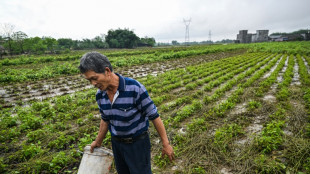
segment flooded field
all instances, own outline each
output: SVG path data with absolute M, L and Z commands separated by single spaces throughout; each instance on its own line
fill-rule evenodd
M 255 173 L 306 173 L 310 171 L 310 117 L 310 73 L 309 69 L 310 57 L 303 52 L 293 53 L 286 51 L 271 52 L 265 51 L 252 51 L 251 47 L 233 50 L 226 50 L 218 52 L 208 52 L 209 47 L 202 47 L 197 51 L 191 51 L 184 56 L 141 64 L 140 63 L 115 67 L 114 71 L 128 77 L 138 79 L 147 89 L 149 94 L 156 105 L 166 128 L 169 140 L 173 146 L 177 159 L 172 163 L 166 158 L 161 158 L 161 147 L 160 138 L 151 123 L 150 132 L 152 148 L 152 172 L 157 173 L 220 173 L 224 174 Z M 73 70 L 69 74 L 36 80 L 30 80 L 25 77 L 23 82 L 3 82 L 0 87 L 1 103 L 1 122 L 0 171 L 27 173 L 48 173 L 53 170 L 57 173 L 77 172 L 81 157 L 81 152 L 85 146 L 93 141 L 97 134 L 99 127 L 100 117 L 94 97 L 96 90 L 78 73 Z M 111 149 L 111 135 L 108 134 L 102 145 Z M 259 47 L 276 46 L 263 43 Z M 110 173 L 117 173 L 113 166 Z M 177 51 L 171 53 L 175 57 Z

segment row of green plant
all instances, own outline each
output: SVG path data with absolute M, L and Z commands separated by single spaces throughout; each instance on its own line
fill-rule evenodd
M 223 82 L 227 80 L 235 74 L 241 72 L 240 68 L 246 65 L 248 67 L 254 64 L 252 62 L 257 62 L 262 60 L 265 58 L 256 54 L 252 55 L 248 55 L 248 54 L 243 57 L 233 57 L 228 61 L 217 61 L 224 63 L 217 64 L 217 67 L 213 67 L 210 62 L 201 66 L 192 66 L 191 69 L 197 69 L 197 71 L 202 73 L 194 73 L 192 78 L 188 80 L 184 79 L 184 75 L 177 74 L 169 75 L 169 78 L 166 78 L 166 72 L 163 76 L 163 80 L 160 82 L 156 82 L 155 85 L 151 85 L 147 88 L 151 95 L 159 93 L 164 94 L 161 96 L 155 97 L 155 100 L 157 103 L 159 105 L 171 97 L 166 97 L 172 95 L 170 91 L 183 84 L 185 87 L 185 91 L 193 90 L 199 86 L 202 86 L 202 89 L 205 89 L 208 84 L 210 88 L 211 87 L 215 87 L 219 85 Z M 164 110 L 173 108 L 186 101 L 188 101 L 189 97 L 190 96 L 186 95 L 185 96 L 177 99 L 176 102 L 173 102 L 168 106 Z M 197 95 L 194 92 L 191 96 Z M 207 72 L 203 73 L 204 69 Z M 183 91 L 182 90 L 177 92 L 179 93 Z M 189 80 L 193 82 L 188 83 Z M 166 86 L 162 88 L 159 86 Z
M 274 150 L 276 150 L 283 141 L 282 138 L 283 132 L 281 129 L 283 126 L 285 122 L 284 123 L 285 115 L 285 109 L 282 109 L 282 106 L 280 105 L 277 111 L 273 114 L 269 116 L 271 123 L 268 123 L 263 131 L 261 136 L 258 141 L 263 153 L 269 153 Z M 284 80 L 278 85 L 277 90 L 276 97 L 280 104 L 285 102 L 286 103 L 287 103 L 290 93 L 288 88 L 292 80 L 293 75 L 294 61 L 294 56 L 290 54 L 288 61 L 288 66 L 284 74 L 283 75 Z
M 31 107 L 17 107 L 11 110 L 1 110 L 1 142 L 5 142 L 1 147 L 2 156 L 5 157 L 2 163 L 5 167 L 4 171 L 12 171 L 16 170 L 26 173 L 35 173 L 48 172 L 56 173 L 63 169 L 70 171 L 80 159 L 80 155 L 75 153 L 77 149 L 81 150 L 84 146 L 92 141 L 98 129 L 95 125 L 90 124 L 94 122 L 93 115 L 88 111 L 97 112 L 97 107 L 93 100 L 95 90 L 88 90 L 88 92 L 80 92 L 72 96 L 68 95 L 54 98 L 49 102 L 37 102 L 32 104 Z M 59 157 L 59 161 L 68 161 L 64 163 L 54 164 L 53 159 L 57 153 L 66 154 Z M 42 164 L 56 166 L 55 169 L 51 167 L 41 168 L 38 166 Z M 104 141 L 108 143 L 109 137 Z M 77 156 L 69 155 L 72 153 Z M 63 159 L 65 155 L 67 159 Z M 76 132 L 75 127 L 78 127 Z
M 304 56 L 304 58 L 308 65 L 308 70 L 304 63 L 303 59 L 301 59 L 301 57 L 299 54 L 295 57 L 297 57 L 297 61 L 299 68 L 299 72 L 301 81 L 303 85 L 301 86 L 303 86 L 302 90 L 304 94 L 303 97 L 307 111 L 307 115 L 308 121 L 306 124 L 305 130 L 304 131 L 305 136 L 309 141 L 310 135 L 310 72 L 310 66 L 309 68 L 310 62 L 310 57 L 308 56 Z M 310 158 L 308 155 L 304 161 L 303 166 L 306 170 L 306 171 L 310 172 Z
M 299 71 L 301 82 L 303 87 L 302 90 L 304 95 L 303 96 L 303 97 L 307 111 L 308 122 L 306 127 L 305 130 L 305 134 L 309 139 L 310 137 L 310 72 L 310 66 L 309 68 L 310 62 L 310 58 L 306 56 L 305 55 L 302 60 L 302 57 L 299 55 L 297 55 L 297 62 L 299 67 Z M 305 64 L 304 65 L 304 60 L 307 62 L 308 66 L 307 68 Z
M 222 81 L 221 79 L 219 84 L 218 82 L 220 81 L 216 80 L 217 85 L 213 85 L 214 87 L 219 85 L 229 79 L 225 77 L 231 76 L 236 73 L 240 72 L 240 69 L 245 69 L 244 66 L 249 66 L 249 64 L 253 64 L 253 62 L 260 61 L 264 58 L 256 59 L 258 57 L 255 57 L 248 60 L 245 60 L 244 63 L 236 64 L 235 66 L 231 66 L 227 69 L 214 74 L 202 80 L 196 82 L 196 84 L 194 81 L 195 86 L 199 86 L 203 85 L 201 89 L 190 92 L 191 91 L 187 90 L 188 92 L 185 91 L 185 93 L 192 93 L 189 95 L 185 95 L 182 97 L 178 97 L 175 101 L 171 101 L 167 104 L 160 106 L 163 111 L 167 111 L 182 105 L 186 104 L 190 104 L 193 100 L 193 98 L 200 98 L 203 94 L 203 92 L 206 86 L 214 82 L 212 81 L 218 78 L 222 78 Z M 164 100 L 160 100 L 161 102 L 157 104 L 162 104 Z M 167 99 L 172 98 L 174 97 L 170 97 L 168 98 L 164 98 Z M 161 96 L 157 97 L 161 99 Z M 169 123 L 169 120 L 165 121 Z
M 51 65 L 37 64 L 33 67 L 27 68 L 17 68 L 19 69 L 11 68 L 4 68 L 0 73 L 0 83 L 4 84 L 14 82 L 20 82 L 36 80 L 45 79 L 55 77 L 62 75 L 68 75 L 79 74 L 77 67 L 79 63 L 77 59 L 76 61 L 70 61 L 65 63 L 61 62 L 56 62 Z M 205 54 L 213 53 L 217 52 L 234 50 L 240 48 L 235 46 L 236 47 L 211 47 L 201 48 L 197 50 L 188 50 L 175 52 L 163 53 L 159 55 L 154 54 L 150 55 L 141 55 L 134 57 L 114 57 L 109 60 L 114 67 L 118 67 L 134 65 L 161 61 L 169 59 L 175 59 L 182 58 L 190 56 L 195 56 Z
M 186 125 L 187 129 L 187 134 L 186 139 L 181 135 L 175 135 L 173 143 L 174 141 L 178 154 L 187 153 L 183 150 L 181 150 L 184 146 L 191 144 L 185 140 L 192 139 L 189 137 L 194 137 L 198 134 L 204 134 L 202 131 L 210 130 L 209 129 L 207 120 L 213 120 L 212 118 L 220 116 L 223 117 L 227 111 L 233 108 L 235 104 L 240 102 L 240 96 L 244 93 L 244 89 L 250 86 L 259 79 L 275 65 L 277 61 L 276 58 L 267 65 L 257 71 L 252 71 L 255 73 L 251 77 L 247 79 L 245 83 L 240 82 L 237 88 L 227 100 L 216 106 L 207 111 L 203 117 L 198 118 L 194 119 Z M 234 124 L 227 124 L 221 128 L 217 129 L 213 139 L 207 142 L 216 144 L 211 147 L 219 147 L 219 150 L 224 153 L 229 150 L 227 145 L 230 144 L 234 138 L 243 134 L 243 128 L 238 125 Z M 203 172 L 207 171 L 207 169 L 200 166 L 201 171 Z M 190 171 L 193 172 L 192 168 Z M 279 58 L 281 56 L 276 56 Z
M 276 157 L 271 158 L 269 155 L 274 152 L 280 150 L 280 146 L 284 143 L 284 133 L 283 129 L 286 124 L 286 120 L 287 114 L 286 108 L 290 107 L 289 100 L 290 95 L 291 95 L 289 91 L 289 87 L 292 81 L 292 78 L 294 74 L 293 70 L 294 66 L 294 55 L 290 55 L 288 58 L 288 64 L 286 70 L 283 75 L 283 80 L 277 87 L 276 98 L 278 102 L 277 106 L 277 110 L 273 114 L 269 115 L 269 121 L 265 125 L 261 133 L 255 140 L 258 149 L 262 154 L 254 160 L 260 167 L 257 171 L 264 173 L 280 173 L 286 171 L 286 164 L 276 159 Z
M 152 94 L 156 94 L 165 92 L 169 92 L 174 89 L 179 87 L 184 86 L 186 90 L 190 90 L 197 87 L 202 85 L 233 70 L 232 66 L 233 67 L 237 65 L 239 67 L 247 63 L 247 60 L 251 58 L 251 61 L 255 61 L 258 56 L 248 55 L 243 56 L 245 57 L 234 57 L 229 59 L 229 61 L 224 60 L 216 61 L 210 63 L 206 63 L 198 66 L 190 66 L 183 70 L 182 68 L 183 74 L 176 73 L 176 74 L 172 72 L 168 74 L 166 72 L 163 76 L 163 80 L 156 83 L 152 83 L 155 85 L 149 85 L 148 91 L 152 93 Z
M 267 52 L 274 53 L 289 54 L 298 55 L 296 54 L 310 55 L 310 49 L 309 51 L 310 43 L 310 42 L 306 41 L 300 41 L 298 42 L 271 42 L 259 43 L 255 43 L 249 44 L 249 48 L 248 51 L 251 52 Z
M 79 74 L 79 70 L 77 68 L 77 63 L 73 64 L 67 63 L 61 64 L 63 63 L 55 63 L 54 65 L 35 68 L 31 68 L 23 69 L 25 68 L 19 69 L 9 68 L 3 69 L 0 73 L 0 82 L 1 84 L 5 84 L 15 82 L 36 81 L 36 80 L 45 79 L 51 78 L 63 75 Z
M 211 108 L 204 117 L 197 118 L 192 120 L 191 122 L 186 125 L 187 129 L 187 135 L 192 136 L 197 136 L 198 132 L 204 131 L 208 130 L 208 124 L 206 120 L 210 118 L 212 114 L 213 116 L 219 110 L 225 111 L 221 109 L 232 109 L 228 107 L 220 107 L 226 104 L 220 104 L 220 106 Z M 227 146 L 227 142 L 232 139 L 236 136 L 243 133 L 241 127 L 235 124 L 231 124 L 221 128 L 216 131 L 215 135 L 216 135 L 213 142 L 221 147 L 222 147 L 222 151 L 226 151 L 225 149 Z M 174 136 L 173 142 L 175 146 L 176 152 L 179 156 L 183 151 L 185 144 L 190 144 L 186 140 L 184 136 L 180 134 Z M 276 60 L 274 60 L 272 64 L 261 70 L 246 82 L 252 82 L 252 83 L 260 77 L 269 69 L 275 64 Z M 226 101 L 233 102 L 239 102 L 239 97 L 243 92 L 243 88 L 238 88 L 234 93 L 232 97 L 231 97 Z M 155 163 L 161 167 L 164 167 L 167 162 L 163 159 L 156 158 Z M 205 172 L 204 168 L 199 166 L 189 171 L 196 173 L 199 171 L 203 173 Z M 198 101 L 194 101 L 195 105 L 192 109 L 199 108 L 200 110 L 202 103 Z M 246 85 L 250 85 L 250 83 L 246 83 Z M 188 108 L 192 108 L 190 107 L 186 106 Z M 235 105 L 231 105 L 232 107 Z
M 162 58 L 167 59 L 178 57 L 181 55 L 175 54 L 171 57 L 171 52 L 175 53 L 184 51 L 206 49 L 211 51 L 204 51 L 204 53 L 214 52 L 213 48 L 220 48 L 226 47 L 230 50 L 237 48 L 244 48 L 249 49 L 249 52 L 268 52 L 275 53 L 298 54 L 304 54 L 309 55 L 309 49 L 308 51 L 309 42 L 273 42 L 271 43 L 264 43 L 242 44 L 232 44 L 228 46 L 220 45 L 215 45 L 211 46 L 207 45 L 186 47 L 157 48 L 147 49 L 141 49 L 127 50 L 129 49 L 121 50 L 98 50 L 102 53 L 109 57 L 125 57 L 141 55 L 148 54 L 152 56 L 159 56 L 165 54 Z M 14 65 L 43 63 L 57 61 L 62 61 L 77 60 L 87 51 L 76 51 L 69 54 L 62 55 L 48 56 L 21 56 L 17 58 L 13 58 L 0 60 L 0 66 L 7 66 Z M 200 55 L 199 51 L 195 53 L 189 53 L 189 55 Z
M 246 47 L 242 45 L 231 45 L 227 46 L 216 45 L 212 46 L 201 46 L 183 47 L 161 48 L 144 49 L 124 50 L 117 50 L 113 51 L 105 50 L 97 50 L 114 61 L 117 66 L 121 62 L 126 61 L 126 59 L 136 59 L 140 57 L 146 57 L 149 59 L 159 58 L 160 59 L 169 59 L 197 55 L 204 54 L 213 53 L 221 51 L 228 51 L 238 49 Z M 0 66 L 5 66 L 29 64 L 45 63 L 49 62 L 62 61 L 70 61 L 79 60 L 83 54 L 71 54 L 48 56 L 21 56 L 17 58 L 7 58 L 0 60 Z M 82 52 L 85 53 L 86 51 Z
M 225 80 L 231 79 L 224 85 L 219 88 L 217 88 L 211 96 L 207 96 L 203 97 L 203 102 L 204 104 L 208 104 L 212 103 L 217 100 L 225 94 L 225 92 L 231 90 L 233 86 L 234 86 L 239 83 L 244 79 L 252 74 L 275 57 L 271 56 L 268 58 L 263 60 L 262 62 L 258 63 L 259 62 L 254 62 L 249 65 L 236 70 L 235 71 L 233 75 L 228 75 L 228 78 Z M 197 106 L 197 102 L 196 101 L 195 103 L 183 108 L 179 111 L 175 117 L 170 117 L 163 123 L 177 125 L 179 122 L 190 116 L 195 112 L 192 111 L 198 111 L 196 110 L 202 107 L 195 107 Z M 234 106 L 229 103 L 225 103 L 224 101 L 224 104 L 220 104 L 218 109 L 216 110 L 215 111 L 218 116 L 223 116 L 225 112 L 225 110 L 230 108 Z M 269 67 L 273 64 L 274 65 L 277 60 L 278 59 L 274 59 L 270 64 L 268 67 Z M 238 76 L 234 77 L 235 74 L 239 74 Z M 194 108 L 190 110 L 188 108 Z M 187 110 L 191 111 L 193 112 L 187 112 L 189 111 Z M 221 81 L 220 84 L 222 83 Z
M 234 102 L 240 102 L 238 98 L 239 95 L 242 94 L 243 90 L 242 88 L 238 88 L 231 97 L 227 100 L 226 104 L 219 104 L 229 107 L 223 107 L 219 106 L 219 107 L 209 111 L 206 117 L 195 119 L 187 126 L 190 135 L 191 132 L 194 137 L 197 133 L 197 131 L 203 130 L 207 130 L 208 124 L 205 119 L 210 120 L 211 115 L 217 115 L 217 110 L 221 110 L 221 108 L 224 108 L 224 113 L 226 109 L 230 109 L 234 107 L 233 103 L 229 103 L 229 101 Z M 255 157 L 256 169 L 257 172 L 267 173 L 280 172 L 286 167 L 277 161 L 273 160 L 269 157 L 263 154 L 256 158 Z M 238 135 L 243 134 L 242 128 L 236 126 L 232 126 L 235 124 L 230 124 L 232 125 L 226 126 L 216 131 L 216 136 L 215 140 L 216 144 L 219 144 L 219 139 L 224 139 L 226 138 L 220 138 L 220 135 L 227 136 L 227 140 L 232 139 L 230 138 Z M 250 86 L 254 82 L 261 78 L 264 73 L 271 69 L 271 65 L 269 67 L 262 69 L 255 75 L 248 79 L 247 82 L 238 86 L 240 87 L 242 86 L 246 88 Z M 278 130 L 283 126 L 284 122 L 273 122 L 272 124 L 268 125 L 268 129 L 275 131 L 269 133 L 273 134 L 280 131 Z M 279 109 L 270 117 L 276 117 L 283 114 L 283 110 Z M 228 132 L 222 130 L 222 129 L 227 130 L 226 127 L 230 128 L 234 127 L 236 128 Z M 304 167 L 308 171 L 307 166 L 310 166 L 305 160 Z M 223 147 L 227 147 L 227 144 L 231 144 L 226 142 L 227 143 L 222 143 Z M 223 148 L 223 152 L 227 151 L 227 149 Z M 299 163 L 297 167 L 304 165 Z M 274 142 L 280 140 L 275 138 Z M 266 135 L 269 134 L 268 131 L 266 131 Z M 259 103 L 257 105 L 253 107 L 258 107 Z M 290 75 L 293 72 L 290 70 Z M 263 146 L 258 146 L 260 147 L 256 149 L 258 149 Z M 256 138 L 256 142 L 258 141 Z M 220 133 L 223 132 L 223 134 Z M 184 145 L 184 140 L 183 143 Z
M 84 147 L 92 142 L 99 129 L 98 122 L 99 118 L 94 118 L 94 113 L 98 113 L 97 105 L 94 101 L 94 97 L 96 90 L 91 89 L 81 92 L 79 92 L 71 96 L 69 95 L 54 97 L 49 101 L 35 102 L 29 107 L 17 107 L 9 109 L 1 109 L 0 128 L 1 128 L 0 137 L 1 144 L 0 147 L 1 154 L 0 158 L 3 159 L 0 164 L 2 172 L 15 173 L 13 172 L 26 173 L 51 173 L 68 172 L 76 170 L 82 156 L 76 150 L 82 151 Z M 110 133 L 104 143 L 109 146 Z
M 177 94 L 176 95 L 180 94 L 178 93 L 194 90 L 198 87 L 203 86 L 202 88 L 203 88 L 214 80 L 221 77 L 225 76 L 228 72 L 232 72 L 233 70 L 238 69 L 251 62 L 255 61 L 255 57 L 254 59 L 246 60 L 242 63 L 238 63 L 236 62 L 240 62 L 235 59 L 237 61 L 232 61 L 232 63 L 227 62 L 227 66 L 223 65 L 218 66 L 223 68 L 214 68 L 206 73 L 198 74 L 195 79 L 194 76 L 189 83 L 182 81 L 178 82 L 178 84 L 184 82 L 183 87 L 185 84 L 185 89 L 183 90 L 179 90 Z M 157 91 L 161 91 L 160 94 L 164 94 L 153 98 L 153 100 L 158 106 L 164 102 L 172 98 L 171 90 L 175 89 L 175 87 L 180 87 L 177 85 L 173 84 L 166 87 L 156 90 L 155 90 L 154 94 L 153 92 L 151 93 L 152 95 L 160 92 Z M 170 104 L 167 104 L 162 107 L 163 111 L 164 111 L 168 110 L 185 103 L 190 102 L 192 97 L 199 95 L 200 95 L 198 90 L 197 92 L 192 93 L 190 96 L 186 95 L 182 97 L 178 97 L 176 101 L 174 102 L 170 102 Z M 152 86 L 147 90 L 152 89 L 149 91 L 154 91 L 154 87 Z M 197 76 L 200 76 L 201 76 L 201 80 L 200 78 L 197 81 Z M 184 78 L 177 77 L 174 79 L 182 79 Z M 240 59 L 241 62 L 244 58 Z M 225 78 L 226 80 L 229 78 Z M 235 62 L 236 64 L 234 67 Z M 204 69 L 203 67 L 202 70 Z
M 287 59 L 287 54 L 283 55 L 277 66 L 273 72 L 265 79 L 260 83 L 260 85 L 255 91 L 256 96 L 261 97 L 262 97 L 264 93 L 268 91 L 270 89 L 271 85 L 275 83 L 277 79 L 279 73 L 283 68 L 285 66 L 285 62 Z
M 54 97 L 55 102 L 39 102 L 32 105 L 30 110 L 26 108 L 24 112 L 18 112 L 18 110 L 24 110 L 24 108 L 16 108 L 15 111 L 1 110 L 1 130 L 5 130 L 11 127 L 10 131 L 1 133 L 1 138 L 7 134 L 11 134 L 11 138 L 6 138 L 6 143 L 1 145 L 0 167 L 0 171 L 8 172 L 35 173 L 48 173 L 69 172 L 74 169 L 79 162 L 81 156 L 75 151 L 79 148 L 82 149 L 86 144 L 92 141 L 98 129 L 97 122 L 93 120 L 93 115 L 89 113 L 90 107 L 93 112 L 97 112 L 97 107 L 93 101 L 94 90 L 87 90 L 89 93 L 86 98 L 84 96 L 85 92 L 78 93 L 83 96 L 71 96 Z M 217 129 L 216 134 L 212 142 L 220 146 L 223 151 L 227 151 L 227 141 L 224 141 L 227 134 L 228 140 L 243 134 L 240 126 L 233 124 L 229 124 Z M 238 96 L 242 94 L 244 89 L 252 84 L 264 74 L 264 71 L 272 67 L 268 65 L 259 70 L 261 73 L 256 73 L 245 82 L 243 87 L 241 84 L 233 94 L 237 98 L 231 99 L 230 103 L 221 106 L 218 113 L 225 112 L 234 107 L 233 102 L 238 103 Z M 207 120 L 212 116 L 206 113 L 206 117 L 194 119 L 187 126 L 190 131 L 194 133 L 197 129 L 207 131 Z M 176 135 L 173 142 L 183 142 L 182 138 Z M 205 167 L 197 166 L 194 171 L 204 171 Z M 195 101 L 197 108 L 204 107 L 200 101 Z M 176 153 L 180 155 L 180 150 L 183 145 L 176 146 Z M 6 120 L 4 125 L 7 126 L 2 128 L 2 120 Z M 260 160 L 268 159 L 265 154 Z M 11 117 L 15 119 L 2 119 L 5 117 Z M 225 115 L 217 115 L 217 112 L 212 112 L 217 116 Z M 108 143 L 109 137 L 104 141 Z M 34 114 L 36 118 L 30 116 Z M 162 93 L 158 93 L 160 96 Z

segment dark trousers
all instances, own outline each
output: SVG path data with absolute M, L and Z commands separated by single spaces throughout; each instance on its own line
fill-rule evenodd
M 116 167 L 118 174 L 152 174 L 151 168 L 150 157 L 151 147 L 150 143 L 149 134 L 142 139 L 139 139 L 131 143 L 127 143 L 121 142 L 112 138 L 112 148 Z

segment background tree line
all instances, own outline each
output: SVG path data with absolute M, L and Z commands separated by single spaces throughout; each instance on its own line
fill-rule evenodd
M 4 55 L 32 54 L 55 53 L 70 52 L 70 50 L 96 49 L 115 48 L 134 48 L 140 46 L 148 46 L 150 47 L 155 46 L 155 39 L 147 37 L 140 38 L 132 31 L 128 29 L 123 29 L 109 30 L 107 35 L 102 34 L 92 39 L 74 40 L 70 38 L 61 38 L 57 39 L 50 37 L 28 37 L 26 33 L 20 31 L 14 32 L 14 25 L 6 24 L 2 26 L 2 31 L 0 37 L 0 58 Z

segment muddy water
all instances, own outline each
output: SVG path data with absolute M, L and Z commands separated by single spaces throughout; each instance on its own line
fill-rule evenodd
M 236 115 L 241 114 L 246 112 L 247 110 L 246 105 L 247 107 L 247 103 L 240 103 L 242 104 L 237 104 L 235 107 L 231 112 L 232 115 Z
M 92 87 L 87 80 L 83 79 L 81 75 L 75 75 L 71 76 L 59 77 L 53 79 L 43 80 L 32 82 L 22 83 L 15 85 L 8 85 L 0 87 L 0 104 L 4 107 L 9 107 L 19 102 L 27 102 L 31 100 L 41 100 L 52 97 L 62 95 L 68 94 L 87 89 Z M 235 51 L 237 52 L 225 53 L 221 53 L 199 56 L 192 58 L 187 58 L 162 62 L 159 62 L 142 65 L 138 65 L 129 67 L 115 68 L 114 72 L 117 72 L 122 75 L 133 78 L 139 78 L 144 77 L 148 75 L 156 75 L 164 72 L 178 68 L 184 68 L 187 66 L 199 64 L 219 59 L 244 53 L 243 51 Z
M 245 129 L 245 136 L 246 134 L 245 138 L 241 139 L 236 141 L 235 143 L 239 145 L 245 145 L 247 143 L 251 142 L 253 139 L 254 135 L 257 135 L 261 133 L 263 128 L 263 126 L 261 122 L 265 117 L 266 116 L 258 116 L 254 118 L 254 122 L 247 127 Z
M 263 76 L 264 79 L 269 77 L 274 71 L 283 57 L 284 56 L 282 56 L 271 69 L 270 71 Z
M 226 92 L 225 96 L 220 99 L 220 100 L 216 102 L 216 105 L 219 105 L 226 101 L 232 94 L 233 92 L 237 90 L 238 86 L 235 85 L 230 91 Z M 224 83 L 219 86 L 219 87 L 212 89 L 212 92 L 217 89 L 222 87 L 223 86 L 227 84 L 227 82 Z M 264 68 L 269 64 L 267 62 L 266 64 L 257 69 L 256 71 L 258 71 Z M 243 80 L 244 82 L 248 80 L 253 74 L 249 76 L 244 78 Z M 243 72 L 241 72 L 245 74 L 248 71 L 253 67 L 249 67 Z M 243 109 L 244 108 L 239 108 L 242 109 L 242 110 L 239 111 L 241 112 L 242 112 Z M 235 78 L 239 75 L 237 75 L 233 78 Z M 238 111 L 234 111 L 237 112 L 238 112 Z M 243 107 L 242 105 L 241 107 Z
M 286 57 L 285 65 L 284 66 L 280 72 L 279 73 L 277 77 L 277 83 L 275 83 L 271 86 L 272 92 L 275 92 L 278 85 L 280 83 L 283 81 L 283 75 L 286 69 L 287 69 L 288 63 L 288 57 Z
M 297 62 L 295 58 L 294 60 L 295 62 L 293 71 L 294 75 L 292 79 L 292 81 L 291 85 L 301 85 L 301 83 L 299 79 L 300 79 L 299 72 L 298 74 L 299 67 Z
M 283 80 L 283 75 L 285 72 L 288 66 L 288 56 L 285 62 L 285 64 L 283 68 L 280 72 L 277 78 L 278 83 L 281 83 Z
M 303 56 L 302 59 L 306 66 L 308 71 L 308 74 L 310 74 L 310 68 L 307 62 Z
M 276 97 L 274 95 L 268 94 L 269 95 L 265 95 L 263 99 L 264 101 L 268 101 L 273 103 L 276 102 Z

